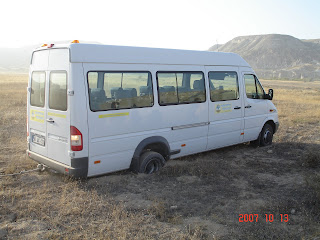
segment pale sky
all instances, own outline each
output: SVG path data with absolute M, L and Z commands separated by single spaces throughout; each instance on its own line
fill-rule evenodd
M 286 34 L 303 39 L 311 39 L 320 38 L 320 0 L 314 0 L 181 0 L 163 0 L 159 1 L 145 0 L 89 0 L 85 1 L 79 0 L 57 0 L 53 1 L 37 0 L 5 0 L 0 3 L 0 24 L 1 30 L 0 47 L 20 47 L 26 45 L 45 43 L 53 43 L 57 41 L 74 39 L 99 42 L 103 44 L 199 50 L 206 50 L 211 46 L 217 43 L 224 43 L 238 36 L 275 33 Z

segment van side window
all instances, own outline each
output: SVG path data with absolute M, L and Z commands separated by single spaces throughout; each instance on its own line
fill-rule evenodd
M 97 72 L 88 72 L 89 100 L 91 111 L 102 111 L 120 109 L 125 109 L 147 107 L 153 106 L 153 94 L 151 72 L 112 72 L 101 71 Z
M 49 108 L 51 109 L 65 111 L 67 110 L 67 73 L 65 72 L 51 72 L 50 74 L 49 87 Z
M 205 93 L 204 74 L 201 72 L 158 72 L 157 75 L 159 102 L 160 105 L 182 104 L 191 103 L 198 103 L 206 101 Z
M 40 107 L 44 107 L 45 103 L 45 79 L 46 77 L 45 72 L 33 72 L 31 78 L 31 89 L 30 104 L 33 106 Z
M 216 101 L 220 101 L 235 100 L 239 99 L 239 93 L 238 80 L 237 73 L 235 72 L 215 71 L 217 72 L 209 72 L 209 77 L 210 93 L 211 101 L 215 102 Z
M 263 99 L 265 93 L 259 81 L 254 75 L 248 74 L 246 75 L 244 75 L 245 82 L 246 94 L 248 98 L 257 99 Z
M 96 88 L 97 88 L 97 82 L 98 84 L 97 78 L 98 74 L 97 72 L 93 72 L 89 74 L 88 77 L 88 81 L 89 89 Z

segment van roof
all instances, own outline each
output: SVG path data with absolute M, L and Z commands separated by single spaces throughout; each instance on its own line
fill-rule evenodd
M 171 49 L 151 48 L 141 47 L 117 46 L 111 45 L 89 44 L 79 43 L 75 43 L 73 44 L 68 44 L 54 45 L 51 49 L 57 49 L 66 48 L 70 49 L 70 62 L 77 63 L 81 62 L 96 63 L 121 63 L 144 64 L 158 64 L 187 65 L 207 65 L 236 66 L 251 67 L 240 55 L 233 53 L 203 51 L 183 50 Z M 44 50 L 48 50 L 45 48 L 39 48 L 34 51 Z

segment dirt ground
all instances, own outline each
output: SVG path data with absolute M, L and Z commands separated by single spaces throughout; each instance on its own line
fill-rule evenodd
M 13 177 L 0 177 L 0 239 L 235 239 L 320 239 L 320 82 L 297 82 L 264 80 L 265 89 L 273 88 L 275 96 L 273 101 L 278 108 L 280 124 L 280 129 L 275 136 L 273 145 L 269 147 L 256 148 L 248 144 L 243 144 L 172 160 L 158 173 L 152 175 L 136 174 L 126 171 L 84 180 L 72 180 L 50 171 L 29 173 Z M 25 157 L 26 141 L 26 97 L 27 75 L 0 75 L 0 175 L 36 168 L 36 163 Z M 247 221 L 239 222 L 240 214 L 244 215 L 242 219 Z M 248 221 L 247 216 L 253 216 Z

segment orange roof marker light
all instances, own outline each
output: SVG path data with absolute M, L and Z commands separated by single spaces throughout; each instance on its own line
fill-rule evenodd
M 48 44 L 44 44 L 40 47 L 46 47 L 47 45 Z
M 70 43 L 79 43 L 79 40 L 74 40 Z

